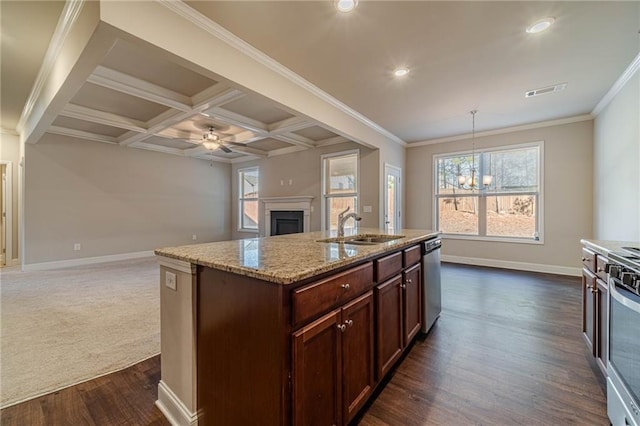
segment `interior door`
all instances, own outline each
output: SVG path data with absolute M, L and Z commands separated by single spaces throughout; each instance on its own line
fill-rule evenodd
M 402 228 L 401 219 L 401 173 L 401 169 L 391 165 L 385 164 L 385 185 L 384 208 L 384 219 L 386 231 L 392 233 Z

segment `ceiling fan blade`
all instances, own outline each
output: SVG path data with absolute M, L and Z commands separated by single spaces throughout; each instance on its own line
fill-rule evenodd
M 225 142 L 225 143 L 230 145 L 246 147 L 247 145 L 246 143 L 236 142 Z
M 233 152 L 233 151 L 224 145 L 222 144 L 220 144 L 220 149 L 226 153 L 230 153 Z

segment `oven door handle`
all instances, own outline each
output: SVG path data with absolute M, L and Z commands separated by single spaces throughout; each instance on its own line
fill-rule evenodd
M 628 298 L 623 295 L 617 290 L 617 286 L 614 280 L 610 279 L 610 295 L 617 301 L 637 313 L 640 313 L 640 304 Z

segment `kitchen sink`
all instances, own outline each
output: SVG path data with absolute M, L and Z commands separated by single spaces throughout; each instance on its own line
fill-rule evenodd
M 357 235 L 348 236 L 344 237 L 336 237 L 317 240 L 317 242 L 330 243 L 339 243 L 355 245 L 374 245 L 388 242 L 405 237 L 402 235 L 376 234 L 359 234 Z

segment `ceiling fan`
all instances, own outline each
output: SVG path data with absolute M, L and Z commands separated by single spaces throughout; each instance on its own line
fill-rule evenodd
M 207 150 L 212 151 L 219 149 L 226 153 L 232 153 L 233 151 L 228 145 L 245 147 L 247 145 L 245 143 L 226 141 L 223 140 L 220 135 L 216 132 L 216 128 L 210 125 L 207 130 L 203 135 L 199 143 L 203 145 Z

